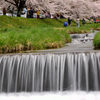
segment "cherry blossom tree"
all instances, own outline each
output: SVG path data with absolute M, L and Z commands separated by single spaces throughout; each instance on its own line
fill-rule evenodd
M 4 0 L 7 2 L 13 5 L 17 8 L 17 16 L 20 17 L 21 16 L 21 12 L 23 9 L 27 0 Z

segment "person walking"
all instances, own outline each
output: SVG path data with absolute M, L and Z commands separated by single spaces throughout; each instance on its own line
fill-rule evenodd
M 77 22 L 77 26 L 79 29 L 80 25 L 80 20 L 78 16 L 76 22 Z
M 3 15 L 6 15 L 6 10 L 4 6 L 3 11 Z
M 27 18 L 30 18 L 30 8 L 28 6 L 27 11 Z
M 27 8 L 26 7 L 24 8 L 25 18 L 27 17 Z
M 68 18 L 68 23 L 70 27 L 71 25 L 71 20 L 69 16 Z
M 82 21 L 83 26 L 86 22 L 84 18 L 83 17 Z
M 45 13 L 45 18 L 49 17 L 48 16 L 48 13 L 46 11 Z
M 37 10 L 37 18 L 40 18 L 40 10 Z
M 94 23 L 96 23 L 96 18 L 94 16 Z
M 33 10 L 31 6 L 30 11 L 30 18 L 33 18 Z

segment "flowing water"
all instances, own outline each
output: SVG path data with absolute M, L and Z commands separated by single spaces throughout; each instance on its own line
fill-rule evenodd
M 55 54 L 37 55 L 25 55 L 19 56 L 21 55 L 11 56 L 5 56 L 0 58 L 0 92 L 8 92 L 6 93 L 13 92 L 36 92 L 51 91 L 55 92 L 64 91 L 87 91 L 99 91 L 100 89 L 100 53 L 68 53 L 66 54 Z
M 71 36 L 73 40 L 72 43 L 68 44 L 68 46 L 58 50 L 56 54 L 54 49 L 52 52 L 55 52 L 53 53 L 47 53 L 49 52 L 43 53 L 39 53 L 27 54 L 7 55 L 1 55 L 0 58 L 0 100 L 18 100 L 16 99 L 25 100 L 34 100 L 32 99 L 41 100 L 39 99 L 45 100 L 49 99 L 49 100 L 53 99 L 54 100 L 62 100 L 60 99 L 67 100 L 100 100 L 100 52 L 98 51 L 94 51 L 92 45 L 92 41 L 95 34 L 88 34 L 79 35 L 75 34 Z M 74 50 L 71 50 L 73 46 Z M 76 46 L 77 48 L 74 47 Z M 90 52 L 87 51 L 89 50 Z
M 67 43 L 65 46 L 65 47 L 57 49 L 53 49 L 43 50 L 39 50 L 25 51 L 19 53 L 45 53 L 43 54 L 48 53 L 61 53 L 76 52 L 92 52 L 90 51 L 96 52 L 94 49 L 93 44 L 93 40 L 94 36 L 97 32 L 96 30 L 94 33 L 90 33 L 80 34 L 73 34 L 71 35 L 72 41 L 72 43 Z

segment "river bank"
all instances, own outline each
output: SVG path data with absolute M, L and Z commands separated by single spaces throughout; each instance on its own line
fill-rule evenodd
M 60 20 L 52 19 L 29 19 L 13 17 L 4 16 L 0 16 L 0 50 L 1 53 L 6 53 L 17 52 L 27 50 L 35 50 L 48 49 L 59 48 L 64 47 L 66 43 L 70 43 L 72 40 L 70 36 L 70 34 L 81 33 L 89 33 L 92 28 L 92 30 L 99 29 L 100 24 L 99 23 L 95 24 L 94 23 L 90 24 L 87 22 L 85 26 L 81 25 L 81 27 L 79 28 L 76 27 L 76 24 L 74 20 L 72 20 L 72 24 L 71 27 L 64 27 L 64 22 L 68 20 L 66 19 L 58 19 Z

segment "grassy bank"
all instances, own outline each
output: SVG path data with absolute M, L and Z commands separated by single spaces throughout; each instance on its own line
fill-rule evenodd
M 94 44 L 95 49 L 99 49 L 100 47 L 100 32 L 98 32 L 95 36 L 93 42 L 93 46 Z
M 0 16 L 0 52 L 12 52 L 22 50 L 33 50 L 42 49 L 57 48 L 62 47 L 66 44 L 65 43 L 71 42 L 71 38 L 70 38 L 69 34 L 76 33 L 85 33 L 90 32 L 90 29 L 99 29 L 100 24 L 89 24 L 89 23 L 84 26 L 82 26 L 79 28 L 76 27 L 76 25 L 75 21 L 72 21 L 72 26 L 70 27 L 65 27 L 63 26 L 64 22 L 68 19 L 58 19 L 60 20 L 52 19 L 30 19 L 20 18 L 14 17 Z
M 58 48 L 64 46 L 66 42 L 71 42 L 71 38 L 70 38 L 69 34 L 68 34 L 63 30 L 61 30 L 57 31 L 59 30 L 49 29 L 51 28 L 47 29 L 40 29 L 40 30 L 37 28 L 32 29 L 19 31 L 14 30 L 8 31 L 4 33 L 1 33 L 0 36 L 0 47 L 2 47 L 2 51 L 8 52 L 11 52 L 21 50 L 30 50 L 34 49 L 32 50 L 41 49 L 54 48 Z M 8 50 L 12 50 L 10 51 L 8 51 Z M 4 51 L 6 50 L 7 50 L 7 51 Z
M 71 39 L 69 35 L 65 30 L 66 29 L 60 29 L 61 27 L 63 28 L 63 24 L 65 20 L 59 20 L 43 19 L 32 19 L 18 18 L 14 17 L 0 16 L 0 48 L 0 52 L 13 52 L 21 50 L 32 50 L 43 49 L 56 48 L 63 47 L 67 42 L 71 42 Z M 56 29 L 57 27 L 58 29 Z

